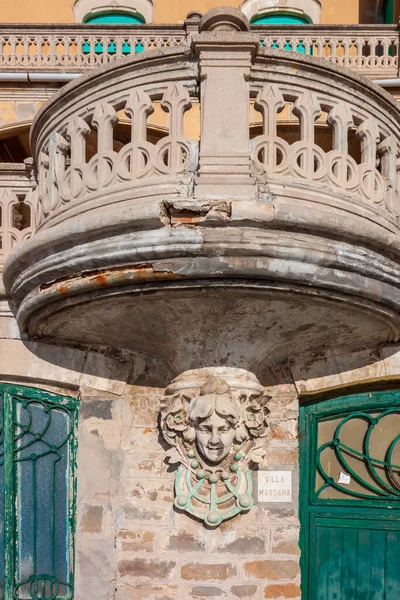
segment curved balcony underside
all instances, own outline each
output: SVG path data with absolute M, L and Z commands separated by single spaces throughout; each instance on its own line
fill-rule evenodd
M 121 61 L 71 85 L 47 104 L 38 116 L 31 139 L 39 172 L 37 207 L 38 228 L 33 238 L 15 250 L 5 267 L 5 282 L 16 303 L 19 326 L 31 335 L 77 343 L 98 344 L 138 350 L 164 360 L 175 373 L 187 369 L 220 364 L 247 368 L 259 375 L 267 364 L 334 351 L 349 351 L 399 338 L 400 317 L 397 158 L 400 146 L 398 110 L 391 98 L 372 84 L 315 58 L 261 49 L 251 33 L 202 32 L 194 41 L 194 52 L 175 49 Z M 167 135 L 151 144 L 146 137 L 146 123 L 157 102 L 168 115 Z M 132 140 L 117 152 L 113 146 L 113 129 L 122 111 L 132 120 Z M 184 135 L 184 116 L 200 101 L 202 115 L 200 145 Z M 250 136 L 249 104 L 260 114 L 260 134 Z M 96 131 L 98 152 L 87 160 L 86 139 Z M 318 127 L 331 136 L 330 148 L 316 144 Z M 281 133 L 298 122 L 299 137 L 295 142 Z

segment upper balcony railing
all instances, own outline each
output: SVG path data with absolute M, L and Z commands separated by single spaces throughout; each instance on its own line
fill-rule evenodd
M 190 17 L 183 25 L 140 25 L 136 26 L 96 25 L 2 25 L 0 35 L 0 71 L 25 71 L 82 72 L 108 63 L 122 57 L 149 50 L 162 49 L 190 44 L 191 35 L 196 32 L 198 20 Z M 372 79 L 390 78 L 398 76 L 399 30 L 398 25 L 267 25 L 252 26 L 252 32 L 259 35 L 261 45 L 267 48 L 276 48 L 322 58 L 339 65 L 347 67 Z

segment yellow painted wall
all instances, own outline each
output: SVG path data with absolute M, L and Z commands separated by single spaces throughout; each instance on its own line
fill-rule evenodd
M 0 20 L 4 23 L 73 23 L 72 0 L 0 0 Z M 214 7 L 222 4 L 236 7 L 240 7 L 240 0 L 155 0 L 155 23 L 173 23 L 182 22 L 190 10 L 200 10 L 204 12 Z M 359 22 L 359 11 L 363 12 L 363 5 L 370 0 L 323 0 L 322 22 L 328 24 L 353 24 Z
M 322 17 L 321 21 L 325 24 L 355 24 L 359 22 L 359 0 L 322 0 L 323 4 Z
M 73 22 L 72 4 L 71 0 L 0 0 L 0 18 L 2 23 L 69 23 Z

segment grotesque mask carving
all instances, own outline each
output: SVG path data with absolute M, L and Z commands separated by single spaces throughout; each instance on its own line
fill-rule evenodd
M 166 391 L 161 410 L 161 429 L 165 439 L 173 447 L 168 454 L 169 463 L 181 463 L 177 473 L 175 485 L 176 496 L 175 503 L 176 507 L 202 520 L 209 526 L 217 526 L 223 521 L 251 508 L 253 504 L 251 474 L 248 468 L 250 462 L 259 462 L 263 455 L 263 439 L 267 433 L 268 398 L 254 375 L 241 369 L 223 368 L 209 368 L 185 373 L 173 381 Z

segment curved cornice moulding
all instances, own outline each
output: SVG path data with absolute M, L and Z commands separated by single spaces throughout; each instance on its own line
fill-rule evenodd
M 153 0 L 121 0 L 120 2 L 117 0 L 75 0 L 73 5 L 74 21 L 81 24 L 87 16 L 91 14 L 92 16 L 104 11 L 115 12 L 126 12 L 139 15 L 144 18 L 146 23 L 151 23 L 153 20 L 153 15 L 154 7 Z
M 278 11 L 291 12 L 300 16 L 304 15 L 311 19 L 313 24 L 319 24 L 321 21 L 321 15 L 322 5 L 320 0 L 244 0 L 241 6 L 242 11 L 250 21 L 257 16 L 262 16 L 269 13 Z

